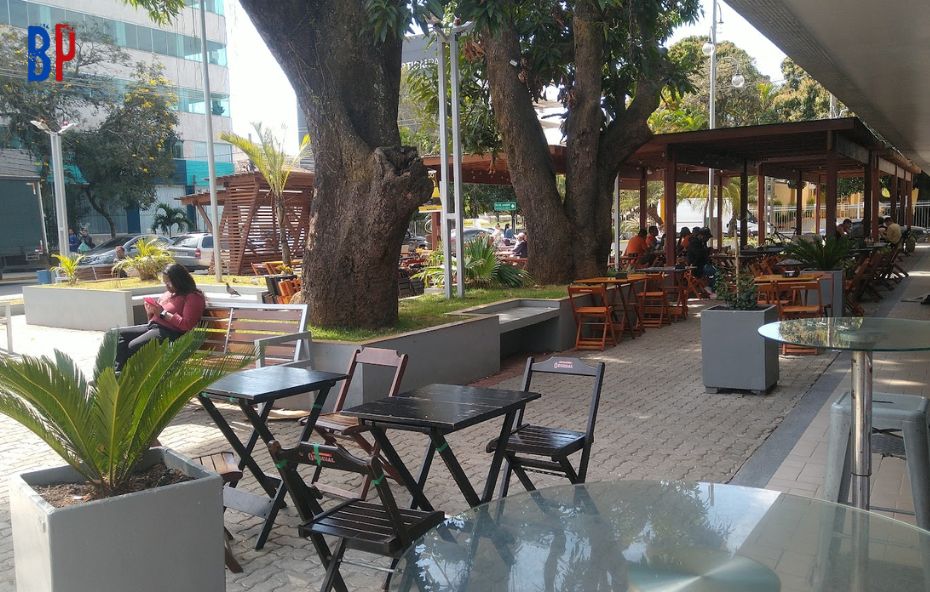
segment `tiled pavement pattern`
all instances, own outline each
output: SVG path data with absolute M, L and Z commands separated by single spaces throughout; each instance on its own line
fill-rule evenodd
M 607 369 L 589 476 L 589 481 L 619 479 L 679 479 L 727 482 L 834 360 L 835 354 L 782 358 L 779 385 L 769 396 L 707 395 L 702 390 L 698 318 L 693 318 L 653 331 L 603 352 L 581 353 L 582 357 L 605 361 Z M 236 537 L 234 548 L 246 572 L 227 576 L 227 590 L 273 592 L 315 589 L 323 572 L 309 544 L 295 536 L 296 517 L 292 509 L 284 510 L 263 551 L 251 549 L 260 527 L 258 519 L 227 511 L 226 524 Z M 532 386 L 544 396 L 527 410 L 533 423 L 583 427 L 589 400 L 590 388 L 575 389 L 565 377 L 544 377 Z M 78 358 L 84 367 L 90 367 L 101 334 L 26 327 L 20 316 L 16 327 L 17 351 L 38 354 L 57 346 Z M 193 457 L 226 449 L 227 444 L 200 408 L 192 403 L 162 436 L 161 442 Z M 57 464 L 53 454 L 32 435 L 0 415 L 0 478 L 22 469 Z M 473 482 L 481 486 L 490 460 L 483 446 L 500 428 L 497 422 L 452 435 L 448 440 Z M 443 464 L 436 460 L 425 492 L 435 506 L 453 514 L 466 506 Z M 13 592 L 14 582 L 6 483 L 0 484 L 0 592 Z M 418 467 L 425 445 L 422 436 L 394 432 L 391 439 L 412 468 Z M 382 580 L 377 573 L 347 565 L 342 569 L 350 589 L 375 590 Z M 520 376 L 511 368 L 480 383 L 518 389 Z M 275 422 L 271 429 L 284 442 L 292 442 L 299 430 L 292 421 Z M 248 428 L 235 410 L 226 411 L 243 435 Z M 270 471 L 273 467 L 261 450 L 256 458 Z M 536 483 L 541 486 L 558 482 L 541 476 Z M 253 488 L 255 483 L 246 477 L 241 487 Z M 349 554 L 350 559 L 368 561 L 368 557 Z
M 843 370 L 843 379 L 766 486 L 771 489 L 807 496 L 821 497 L 827 452 L 830 404 L 851 388 L 850 365 L 848 354 L 838 357 L 834 367 Z M 873 360 L 873 390 L 927 396 L 930 392 L 930 352 L 891 352 L 875 354 Z M 913 511 L 910 483 L 903 460 L 873 455 L 872 505 L 881 507 Z M 886 297 L 895 299 L 887 317 L 921 320 L 930 320 L 930 306 L 900 300 L 930 294 L 930 249 L 922 247 L 909 259 L 910 275 L 893 294 Z M 885 514 L 913 524 L 914 516 L 898 513 Z

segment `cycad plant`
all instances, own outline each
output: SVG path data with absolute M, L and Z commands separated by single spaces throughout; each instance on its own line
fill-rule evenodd
M 75 285 L 78 280 L 78 266 L 84 255 L 80 254 L 76 254 L 68 256 L 64 256 L 57 254 L 52 255 L 59 261 L 59 265 L 51 268 L 51 271 L 57 273 L 64 275 L 70 285 Z
M 159 229 L 164 233 L 170 236 L 172 227 L 176 227 L 180 231 L 184 230 L 190 227 L 190 221 L 184 209 L 175 207 L 164 203 L 158 203 L 155 208 L 155 213 L 151 230 L 155 231 Z
M 146 241 L 141 240 L 136 243 L 137 254 L 116 263 L 113 267 L 114 271 L 124 271 L 131 268 L 138 272 L 141 281 L 157 279 L 159 273 L 163 272 L 164 268 L 175 260 L 161 241 L 157 239 Z
M 824 240 L 819 237 L 814 237 L 810 239 L 802 239 L 787 245 L 783 254 L 787 257 L 800 261 L 805 267 L 825 271 L 842 269 L 851 249 L 851 243 L 847 238 L 832 236 Z
M 510 287 L 515 288 L 528 286 L 532 284 L 532 278 L 525 270 L 500 262 L 497 258 L 495 245 L 489 237 L 478 237 L 466 243 L 463 248 L 464 276 L 466 286 L 479 288 L 498 287 Z M 441 249 L 436 249 L 431 256 L 427 268 L 412 277 L 428 280 L 434 285 L 443 286 L 443 255 Z M 458 271 L 453 265 L 453 275 Z
M 190 399 L 228 372 L 241 368 L 249 359 L 240 357 L 228 359 L 219 364 L 198 364 L 202 356 L 198 349 L 204 338 L 203 332 L 195 329 L 173 342 L 153 340 L 141 348 L 128 360 L 119 376 L 114 372 L 117 338 L 116 332 L 108 332 L 98 353 L 92 381 L 88 380 L 71 358 L 56 350 L 53 356 L 0 359 L 0 412 L 17 421 L 37 435 L 88 481 L 95 491 L 94 499 L 121 494 L 142 457 L 153 441 Z
M 310 149 L 310 136 L 304 136 L 296 156 L 290 157 L 284 152 L 282 142 L 273 135 L 270 129 L 266 129 L 259 123 L 252 123 L 259 141 L 255 143 L 250 139 L 226 131 L 221 137 L 243 151 L 268 184 L 276 215 L 283 262 L 287 266 L 292 266 L 292 257 L 287 238 L 286 210 L 284 200 L 284 191 L 291 171 L 299 166 L 300 161 Z

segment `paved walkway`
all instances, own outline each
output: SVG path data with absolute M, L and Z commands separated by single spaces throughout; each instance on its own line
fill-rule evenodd
M 814 385 L 834 360 L 837 354 L 781 358 L 781 380 L 770 395 L 705 394 L 701 382 L 699 323 L 696 317 L 624 342 L 604 352 L 584 353 L 580 356 L 606 362 L 607 371 L 588 480 L 645 479 L 729 481 Z M 279 592 L 315 588 L 323 572 L 309 544 L 295 535 L 297 520 L 292 509 L 286 509 L 262 552 L 251 548 L 260 527 L 259 520 L 228 510 L 225 522 L 235 536 L 234 547 L 246 573 L 227 576 L 227 591 Z M 533 423 L 583 427 L 590 394 L 588 387 L 576 389 L 564 377 L 539 379 L 533 387 L 544 395 L 527 410 Z M 76 357 L 83 368 L 90 368 L 102 334 L 25 326 L 22 317 L 16 317 L 15 348 L 20 353 L 42 354 L 56 347 Z M 197 405 L 189 405 L 162 436 L 162 442 L 191 457 L 227 449 L 226 442 Z M 0 415 L 0 478 L 23 469 L 56 464 L 56 457 L 30 433 Z M 497 424 L 477 427 L 448 439 L 474 483 L 482 483 L 490 460 L 483 447 L 501 426 Z M 425 492 L 437 507 L 451 514 L 467 507 L 442 463 L 436 462 Z M 15 590 L 6 483 L 0 480 L 0 592 Z M 378 589 L 381 579 L 377 573 L 347 565 L 342 568 L 351 589 L 366 590 Z M 399 434 L 392 436 L 402 456 L 416 468 L 425 446 L 422 436 Z M 520 379 L 512 370 L 480 382 L 517 389 Z M 283 442 L 295 439 L 298 429 L 294 422 L 276 422 L 271 428 Z M 242 434 L 248 428 L 232 408 L 226 411 Z M 558 482 L 540 477 L 539 486 Z M 257 457 L 271 471 L 265 454 Z M 352 559 L 366 561 L 368 557 L 349 555 Z M 241 487 L 255 487 L 248 478 Z

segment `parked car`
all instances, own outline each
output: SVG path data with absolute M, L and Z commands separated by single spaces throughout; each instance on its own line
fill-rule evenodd
M 167 248 L 177 262 L 190 270 L 195 269 L 204 269 L 209 268 L 214 256 L 214 243 L 212 234 L 206 233 L 192 233 L 178 236 Z
M 167 246 L 168 242 L 166 238 L 150 234 L 138 234 L 130 235 L 126 234 L 124 235 L 118 235 L 98 245 L 94 248 L 84 254 L 84 258 L 80 262 L 79 267 L 87 267 L 112 265 L 115 261 L 115 251 L 117 246 L 123 246 L 126 252 L 127 256 L 135 256 L 138 252 L 136 245 L 140 240 L 148 241 L 154 239 L 162 243 Z

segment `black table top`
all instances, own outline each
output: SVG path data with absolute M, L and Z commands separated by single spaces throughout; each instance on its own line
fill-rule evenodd
M 229 374 L 214 383 L 204 390 L 205 394 L 215 397 L 233 398 L 258 403 L 275 400 L 280 398 L 312 391 L 332 385 L 345 378 L 345 374 L 316 371 L 298 367 L 276 366 L 268 366 Z
M 442 384 L 432 384 L 396 395 L 367 403 L 342 411 L 343 414 L 359 417 L 367 423 L 387 425 L 398 428 L 439 429 L 446 433 L 453 432 L 507 413 L 523 406 L 530 401 L 540 398 L 540 393 Z

